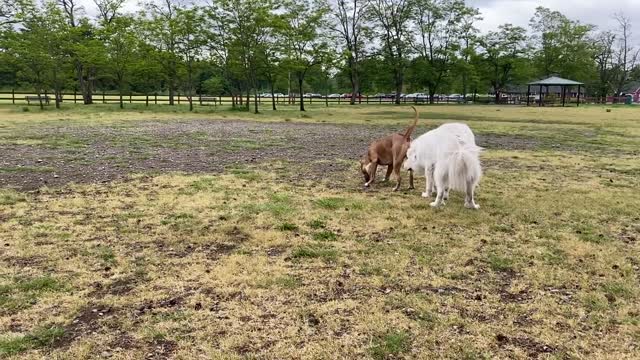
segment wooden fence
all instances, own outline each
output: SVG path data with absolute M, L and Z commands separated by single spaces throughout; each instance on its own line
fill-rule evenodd
M 10 92 L 0 92 L 0 104 L 30 105 L 39 105 L 36 94 L 32 92 L 12 91 Z M 150 105 L 169 104 L 169 96 L 162 94 L 135 94 L 131 93 L 122 96 L 122 102 L 130 104 L 139 104 Z M 230 96 L 219 96 L 197 95 L 193 97 L 193 104 L 203 106 L 231 105 L 234 99 Z M 330 104 L 345 105 L 350 104 L 350 98 L 344 97 L 318 96 L 314 97 L 304 97 L 305 104 Z M 120 95 L 97 91 L 93 96 L 93 104 L 120 104 Z M 362 95 L 355 100 L 359 104 L 391 104 L 395 102 L 393 97 L 368 96 Z M 61 103 L 83 104 L 82 93 L 74 92 L 72 93 L 62 93 Z M 285 96 L 275 96 L 276 103 L 280 105 L 287 104 L 296 105 L 299 101 L 299 96 Z M 416 98 L 402 97 L 401 103 L 412 104 L 429 103 L 429 98 Z M 437 97 L 433 100 L 438 104 L 453 104 L 462 103 L 462 100 L 443 97 Z M 189 100 L 187 96 L 182 94 L 178 94 L 173 97 L 176 105 L 188 104 Z M 257 98 L 262 106 L 266 106 L 272 103 L 272 98 L 268 96 L 261 96 Z M 49 104 L 54 104 L 55 100 L 52 93 L 46 92 L 40 95 L 49 99 Z M 246 103 L 246 95 L 235 98 L 236 104 Z M 255 100 L 252 94 L 249 99 L 251 104 Z
M 155 93 L 151 94 L 130 94 L 123 95 L 122 102 L 130 104 L 157 105 L 165 105 L 170 103 L 168 95 Z M 39 105 L 36 94 L 32 92 L 12 91 L 10 92 L 0 92 L 0 104 L 30 105 Z M 193 97 L 193 105 L 206 106 L 230 105 L 234 102 L 232 96 L 219 96 L 197 95 Z M 305 97 L 305 104 L 345 105 L 350 104 L 350 98 L 321 96 L 322 97 Z M 96 92 L 93 96 L 93 104 L 120 104 L 120 95 L 112 93 Z M 394 104 L 394 98 L 390 97 L 368 96 L 362 95 L 355 100 L 359 104 Z M 581 103 L 606 104 L 624 104 L 627 98 L 600 98 L 586 97 L 581 99 Z M 526 95 L 522 96 L 515 95 L 500 99 L 499 105 L 526 105 Z M 62 93 L 62 103 L 83 104 L 83 99 L 81 93 Z M 479 96 L 477 97 L 467 97 L 467 103 L 484 104 L 495 104 L 495 98 L 491 96 Z M 280 105 L 297 105 L 299 97 L 291 97 L 286 96 L 276 96 L 276 103 Z M 463 104 L 462 98 L 436 97 L 433 103 L 440 104 Z M 415 98 L 403 97 L 400 102 L 404 104 L 429 104 L 429 98 Z M 176 94 L 174 98 L 174 104 L 185 105 L 189 103 L 188 97 L 183 94 Z M 260 106 L 269 106 L 272 102 L 271 96 L 258 97 Z M 46 92 L 40 95 L 49 99 L 49 104 L 54 104 L 53 93 Z M 241 98 L 236 96 L 236 104 L 246 104 L 246 95 Z M 545 99 L 545 104 L 550 106 L 556 102 Z M 250 104 L 255 100 L 253 94 L 250 98 Z M 568 101 L 575 102 L 575 98 Z

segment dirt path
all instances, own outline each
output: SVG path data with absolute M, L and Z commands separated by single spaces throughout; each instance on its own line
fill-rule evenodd
M 216 173 L 224 171 L 225 167 L 235 167 L 275 161 L 285 161 L 296 165 L 289 173 L 294 180 L 300 178 L 321 179 L 355 166 L 355 162 L 361 155 L 370 141 L 399 129 L 369 126 L 290 123 L 262 123 L 246 121 L 192 120 L 167 122 L 157 121 L 138 122 L 119 126 L 48 127 L 28 130 L 14 138 L 22 141 L 0 143 L 0 187 L 13 187 L 20 190 L 33 190 L 45 185 L 58 186 L 70 183 L 99 183 L 125 178 L 134 173 L 161 173 L 175 171 L 194 173 Z M 479 135 L 478 145 L 488 148 L 529 149 L 537 147 L 535 140 L 496 135 Z M 419 135 L 428 129 L 424 128 L 416 131 Z

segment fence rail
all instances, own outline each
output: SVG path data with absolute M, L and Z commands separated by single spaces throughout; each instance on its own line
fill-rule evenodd
M 170 103 L 170 95 L 158 94 L 131 94 L 122 95 L 122 102 L 130 104 L 165 105 Z M 0 92 L 0 104 L 31 105 L 39 105 L 36 94 L 32 92 L 15 91 L 9 92 Z M 230 96 L 219 96 L 197 95 L 192 97 L 194 105 L 206 106 L 233 105 L 234 98 Z M 322 96 L 320 97 L 304 97 L 305 104 L 345 105 L 350 104 L 350 97 L 336 97 Z M 120 94 L 98 92 L 93 94 L 93 104 L 120 104 Z M 626 97 L 609 97 L 605 98 L 585 97 L 580 99 L 580 103 L 603 104 L 625 104 Z M 364 95 L 356 98 L 357 104 L 391 104 L 395 102 L 393 97 L 368 96 Z M 527 105 L 526 95 L 517 95 L 501 98 L 498 103 L 502 105 Z M 61 94 L 61 103 L 83 104 L 82 95 L 77 92 Z M 494 96 L 481 96 L 473 97 L 466 97 L 467 103 L 482 104 L 496 104 Z M 296 105 L 299 101 L 299 96 L 275 96 L 277 105 Z M 461 98 L 454 98 L 439 96 L 434 98 L 434 104 L 460 104 L 464 102 Z M 423 97 L 419 98 L 403 97 L 400 102 L 404 104 L 428 104 L 430 99 Z M 174 98 L 174 104 L 181 105 L 189 103 L 189 97 L 183 94 L 176 94 Z M 264 106 L 272 103 L 272 98 L 268 96 L 258 96 L 259 104 Z M 561 104 L 561 100 L 545 98 L 545 105 L 549 106 Z M 247 99 L 246 95 L 234 97 L 236 104 L 246 104 Z M 49 105 L 54 104 L 55 100 L 53 94 L 48 91 L 40 95 L 49 98 Z M 537 104 L 540 100 L 531 96 L 530 101 L 531 105 Z M 567 99 L 567 104 L 576 103 L 578 99 L 574 98 Z M 252 94 L 249 99 L 250 104 L 255 101 Z
M 122 96 L 123 103 L 154 105 L 171 103 L 168 95 L 153 93 L 155 94 L 126 94 Z M 38 101 L 26 100 L 37 96 L 34 92 L 14 91 L 10 92 L 0 92 L 0 105 L 9 103 L 19 105 L 39 105 Z M 211 105 L 230 105 L 234 103 L 234 98 L 230 96 L 219 96 L 197 95 L 193 97 L 193 104 L 202 106 Z M 350 104 L 350 97 L 343 96 L 339 97 L 322 96 L 310 97 L 304 97 L 305 104 L 332 104 L 343 105 Z M 363 95 L 356 98 L 356 104 L 394 104 L 396 100 L 392 97 L 370 96 Z M 120 104 L 120 94 L 98 92 L 93 94 L 93 103 L 100 104 Z M 79 104 L 83 103 L 82 93 L 61 93 L 61 102 Z M 299 96 L 285 96 L 275 96 L 277 104 L 281 105 L 285 104 L 296 105 L 299 101 Z M 434 104 L 457 104 L 463 102 L 462 98 L 434 97 Z M 413 104 L 429 103 L 429 99 L 425 97 L 418 98 L 408 97 L 402 97 L 400 103 Z M 189 100 L 188 96 L 178 93 L 174 98 L 174 104 L 188 104 Z M 268 105 L 272 103 L 272 96 L 259 96 L 258 100 L 260 105 Z M 521 104 L 520 99 L 510 98 L 500 102 L 502 104 Z M 475 102 L 487 103 L 491 102 L 493 98 L 477 96 Z M 247 99 L 245 95 L 235 97 L 236 104 L 246 104 Z M 40 95 L 49 97 L 51 104 L 55 103 L 54 95 L 48 91 Z M 249 98 L 250 103 L 255 102 L 252 94 Z M 467 102 L 474 102 L 472 98 L 468 97 Z

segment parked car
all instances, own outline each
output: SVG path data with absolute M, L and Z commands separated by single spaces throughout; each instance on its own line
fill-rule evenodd
M 428 95 L 423 93 L 410 93 L 412 94 L 408 94 L 403 97 L 405 99 L 408 101 L 423 101 L 428 99 Z
M 382 93 L 378 93 L 376 94 L 368 97 L 372 98 L 376 98 L 378 99 L 383 98 L 387 98 L 387 94 Z
M 306 93 L 305 92 L 304 97 L 309 98 L 322 98 L 322 95 L 317 93 Z
M 326 97 L 330 98 L 339 98 L 343 95 L 339 94 L 334 94 L 336 93 L 332 94 L 331 94 Z

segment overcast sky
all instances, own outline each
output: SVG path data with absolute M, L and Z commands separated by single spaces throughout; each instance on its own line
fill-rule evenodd
M 600 29 L 610 29 L 615 27 L 616 23 L 612 16 L 615 12 L 623 12 L 632 19 L 633 27 L 632 31 L 636 40 L 640 43 L 640 0 L 613 0 L 609 1 L 595 0 L 466 0 L 468 5 L 476 7 L 480 9 L 483 19 L 477 26 L 484 32 L 497 29 L 500 24 L 510 23 L 528 28 L 528 24 L 535 11 L 535 7 L 542 6 L 559 11 L 572 19 L 595 25 Z M 95 15 L 96 11 L 93 0 L 80 0 L 89 15 Z M 139 0 L 127 0 L 125 6 L 126 11 L 135 11 L 138 7 Z M 184 2 L 189 3 L 193 0 L 182 0 Z M 201 3 L 205 0 L 196 0 Z

